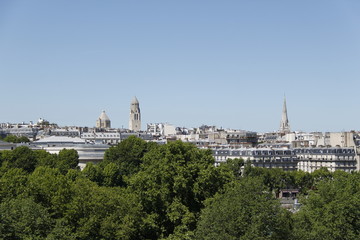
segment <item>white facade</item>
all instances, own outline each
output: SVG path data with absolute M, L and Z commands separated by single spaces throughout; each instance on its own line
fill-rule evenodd
M 228 159 L 241 158 L 250 161 L 253 166 L 269 168 L 281 168 L 284 170 L 301 170 L 305 172 L 313 172 L 323 167 L 327 168 L 330 171 L 343 170 L 341 171 L 349 172 L 357 170 L 359 159 L 355 148 L 344 148 L 336 147 L 338 148 L 322 147 L 321 148 L 314 147 L 310 148 L 297 148 L 293 149 L 279 148 L 260 148 L 220 149 L 213 149 L 213 155 L 215 159 L 216 166 L 222 162 L 226 162 Z
M 176 135 L 176 131 L 175 126 L 165 123 L 149 123 L 151 124 L 147 124 L 147 132 L 150 133 L 154 135 L 165 136 L 165 137 L 172 136 Z
M 228 149 L 213 149 L 213 155 L 215 158 L 215 164 L 218 165 L 223 162 L 225 162 L 229 159 L 240 158 L 250 162 L 253 166 L 259 167 L 272 168 L 280 168 L 291 171 L 297 170 L 297 158 L 293 151 L 285 148 L 276 148 L 278 149 L 270 148 L 246 148 L 232 149 L 226 148 Z
M 317 140 L 314 134 L 313 133 L 297 132 L 290 132 L 292 133 L 287 133 L 284 137 L 285 142 L 291 143 L 293 146 L 294 147 L 306 147 L 315 146 L 317 142 Z
M 321 146 L 340 147 L 355 147 L 356 145 L 354 139 L 354 133 L 352 132 L 327 132 L 323 134 L 319 134 L 318 137 L 316 146 L 321 147 Z
M 300 149 L 295 149 L 295 152 L 299 160 L 298 165 L 298 169 L 307 172 L 313 172 L 323 167 L 327 168 L 331 172 L 338 170 L 342 170 L 346 172 L 349 172 L 357 170 L 357 159 L 356 150 L 353 148 L 302 148 Z
M 109 144 L 113 145 L 118 144 L 121 140 L 121 136 L 120 132 L 117 132 L 114 131 L 110 132 L 89 132 L 83 133 L 81 134 L 81 138 L 91 143 L 98 143 Z

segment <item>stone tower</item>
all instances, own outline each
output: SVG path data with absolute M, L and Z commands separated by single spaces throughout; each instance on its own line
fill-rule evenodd
M 105 112 L 106 111 L 102 111 L 101 115 L 99 117 L 96 122 L 96 128 L 111 128 L 111 122 L 109 118 Z
M 134 97 L 131 103 L 130 108 L 129 128 L 129 130 L 136 132 L 139 132 L 141 129 L 141 116 L 138 98 Z
M 287 112 L 286 102 L 286 98 L 284 96 L 284 100 L 282 114 L 282 118 L 281 120 L 279 132 L 285 134 L 290 132 L 290 128 Z

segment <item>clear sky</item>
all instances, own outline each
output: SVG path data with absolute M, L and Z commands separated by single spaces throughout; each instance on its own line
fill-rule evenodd
M 273 131 L 279 129 L 284 94 L 286 95 L 289 119 L 292 130 L 315 131 L 329 131 L 360 130 L 359 92 L 360 88 L 360 0 L 306 0 L 302 1 L 268 0 L 231 0 L 133 1 L 114 1 L 66 0 L 56 1 L 0 0 L 0 122 L 10 122 L 35 121 L 41 117 L 61 125 L 93 126 L 102 110 L 106 110 L 114 127 L 128 127 L 129 106 L 134 95 L 139 99 L 142 114 L 143 130 L 150 122 L 168 122 L 176 126 L 195 127 L 205 124 L 221 127 L 259 131 Z

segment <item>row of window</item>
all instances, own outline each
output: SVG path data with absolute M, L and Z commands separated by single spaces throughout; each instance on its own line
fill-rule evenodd
M 222 151 L 213 151 L 215 155 L 219 155 L 238 156 L 266 156 L 285 155 L 294 155 L 294 152 L 290 150 L 283 150 L 265 151 L 251 151 L 247 150 L 243 151 L 231 151 L 226 150 Z
M 312 154 L 316 155 L 323 154 L 335 154 L 333 155 L 342 154 L 355 155 L 355 150 L 353 149 L 297 149 L 293 150 L 242 150 L 244 151 L 238 150 L 234 151 L 228 150 L 215 150 L 212 152 L 216 155 L 220 155 L 239 156 L 249 156 L 266 155 L 264 156 L 271 155 L 269 156 L 278 155 L 289 155 L 308 154 Z
M 120 135 L 103 135 L 105 134 L 101 135 L 96 135 L 89 134 L 85 135 L 82 135 L 83 138 L 91 138 L 98 137 L 96 138 L 107 137 L 113 137 L 120 138 Z
M 295 153 L 302 153 L 319 154 L 334 154 L 338 153 L 345 154 L 354 154 L 355 152 L 355 150 L 353 149 L 294 149 Z

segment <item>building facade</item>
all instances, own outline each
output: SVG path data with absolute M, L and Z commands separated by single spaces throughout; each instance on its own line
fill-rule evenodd
M 240 158 L 250 162 L 253 166 L 257 167 L 274 168 L 281 168 L 287 171 L 292 171 L 297 170 L 298 159 L 293 150 L 281 148 L 277 149 L 265 148 L 241 148 L 239 149 L 213 149 L 213 155 L 215 158 L 215 165 L 218 165 L 230 159 Z
M 306 172 L 312 172 L 321 168 L 326 168 L 332 172 L 339 170 L 350 172 L 358 170 L 359 160 L 356 150 L 356 148 L 348 147 L 314 147 L 310 148 L 252 148 L 230 149 L 231 148 L 223 149 L 212 149 L 215 160 L 215 164 L 218 165 L 225 162 L 229 159 L 240 158 L 250 162 L 254 167 L 277 168 L 281 168 L 284 170 L 300 170 Z
M 323 167 L 327 168 L 331 172 L 338 170 L 342 170 L 346 172 L 349 172 L 357 170 L 357 157 L 355 148 L 347 148 L 321 147 L 323 148 L 318 147 L 316 148 L 300 148 L 294 149 L 295 153 L 298 158 L 298 169 L 307 172 L 312 172 L 319 169 Z

